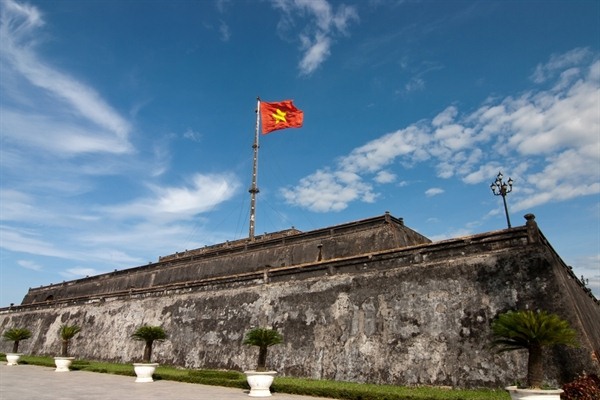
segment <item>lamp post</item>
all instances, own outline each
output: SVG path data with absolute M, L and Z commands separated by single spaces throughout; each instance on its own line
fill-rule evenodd
M 490 186 L 491 189 L 494 195 L 498 196 L 502 196 L 508 228 L 511 228 L 511 225 L 507 205 L 506 199 L 506 195 L 512 191 L 513 181 L 510 177 L 507 182 L 503 182 L 503 173 L 499 172 L 496 179 Z

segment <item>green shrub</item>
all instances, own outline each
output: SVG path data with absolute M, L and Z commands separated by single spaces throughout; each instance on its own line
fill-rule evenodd
M 245 375 L 239 372 L 235 371 L 208 370 L 189 370 L 188 375 L 192 377 L 197 377 L 200 379 L 207 379 L 216 378 L 234 380 L 245 379 Z

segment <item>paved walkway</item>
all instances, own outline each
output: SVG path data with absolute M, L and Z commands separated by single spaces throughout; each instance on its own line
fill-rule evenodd
M 0 400 L 123 400 L 128 399 L 143 400 L 219 400 L 250 399 L 247 390 L 161 380 L 150 383 L 135 383 L 135 377 L 123 376 L 83 371 L 55 372 L 53 368 L 29 365 L 8 366 L 3 363 L 0 367 Z M 277 400 L 324 400 L 319 398 L 278 393 L 274 393 L 270 399 Z

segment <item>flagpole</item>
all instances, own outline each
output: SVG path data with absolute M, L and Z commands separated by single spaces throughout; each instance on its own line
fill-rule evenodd
M 259 191 L 257 184 L 258 157 L 259 141 L 260 110 L 260 98 L 257 96 L 256 121 L 255 132 L 255 136 L 253 146 L 253 164 L 252 183 L 249 192 L 251 195 L 250 211 L 249 234 L 249 238 L 252 242 L 254 239 L 255 228 L 256 208 L 256 195 Z

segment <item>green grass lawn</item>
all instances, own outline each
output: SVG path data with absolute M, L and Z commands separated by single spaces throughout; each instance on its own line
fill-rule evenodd
M 507 400 L 511 398 L 506 391 L 485 389 L 474 390 L 450 389 L 431 387 L 408 387 L 388 385 L 363 384 L 357 383 L 306 379 L 287 377 L 276 377 L 271 388 L 272 392 L 277 392 L 338 399 L 355 400 Z M 236 371 L 208 370 L 192 370 L 168 366 L 159 366 L 154 375 L 154 379 L 160 379 L 219 386 L 232 387 L 249 390 L 244 373 Z M 78 370 L 102 373 L 107 373 L 130 376 L 135 376 L 132 364 L 123 364 L 75 359 L 71 367 L 72 370 Z M 23 355 L 18 363 L 51 367 L 55 367 L 53 357 L 31 356 Z M 5 355 L 0 353 L 0 359 L 5 361 Z

